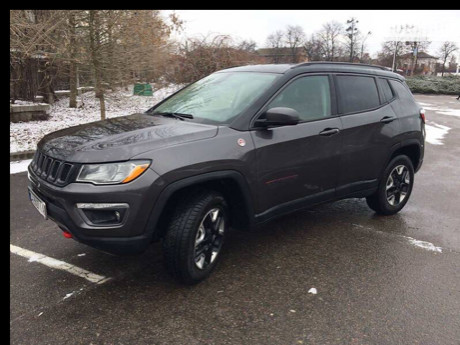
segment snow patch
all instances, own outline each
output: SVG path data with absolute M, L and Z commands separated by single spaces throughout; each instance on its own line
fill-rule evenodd
M 440 247 L 435 246 L 434 244 L 430 242 L 417 240 L 413 238 L 409 237 L 406 237 L 411 244 L 418 247 L 431 251 L 442 253 L 442 248 Z
M 425 141 L 431 144 L 436 145 L 443 145 L 442 139 L 443 140 L 445 136 L 451 128 L 441 125 L 434 123 L 430 123 L 430 125 L 427 124 L 425 125 L 426 135 Z
M 64 300 L 71 297 L 75 292 L 74 290 L 73 292 L 66 294 L 64 298 L 62 299 Z
M 436 111 L 437 113 L 450 116 L 456 116 L 460 117 L 460 109 L 441 109 L 438 111 Z
M 10 152 L 20 152 L 30 150 L 35 150 L 38 142 L 44 135 L 62 129 L 82 124 L 100 120 L 100 110 L 99 99 L 95 98 L 95 93 L 92 91 L 81 94 L 77 98 L 77 108 L 69 108 L 69 97 L 63 97 L 57 101 L 51 107 L 49 119 L 45 121 L 35 121 L 14 123 L 10 123 Z M 108 90 L 105 96 L 106 104 L 106 117 L 111 118 L 129 115 L 144 112 L 183 86 L 172 84 L 171 85 L 154 91 L 153 96 L 137 96 L 133 95 L 133 84 L 128 90 L 120 89 L 110 92 Z
M 14 174 L 27 171 L 27 169 L 32 160 L 33 159 L 29 159 L 29 160 L 16 161 L 10 162 L 10 174 Z

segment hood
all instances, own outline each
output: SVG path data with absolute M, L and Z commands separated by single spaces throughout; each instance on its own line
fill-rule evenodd
M 135 114 L 127 116 L 109 119 L 71 127 L 48 134 L 38 144 L 38 148 L 44 153 L 54 158 L 72 162 L 84 163 L 118 161 L 126 160 L 144 152 L 171 145 L 180 144 L 214 137 L 217 133 L 217 126 L 200 124 L 161 116 L 155 116 L 144 114 Z

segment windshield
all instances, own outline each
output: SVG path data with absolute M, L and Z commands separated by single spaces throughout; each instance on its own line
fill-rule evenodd
M 153 114 L 174 115 L 181 116 L 182 119 L 206 123 L 217 124 L 228 124 L 262 94 L 274 81 L 280 75 L 269 73 L 241 72 L 226 72 L 212 74 L 190 85 L 157 107 L 153 109 Z

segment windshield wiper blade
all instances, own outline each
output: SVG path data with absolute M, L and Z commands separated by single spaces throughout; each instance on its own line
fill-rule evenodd
M 153 113 L 153 115 L 159 115 L 173 117 L 183 120 L 186 119 L 191 119 L 195 118 L 192 116 L 194 115 L 181 113 L 165 112 L 161 112 L 159 113 Z

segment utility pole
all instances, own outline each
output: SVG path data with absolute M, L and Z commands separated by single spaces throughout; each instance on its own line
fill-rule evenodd
M 412 41 L 406 41 L 406 45 L 411 45 L 412 49 L 413 56 L 412 61 L 412 66 L 410 76 L 413 76 L 416 68 L 417 58 L 418 50 L 420 41 L 416 40 Z
M 366 39 L 372 34 L 370 30 L 363 39 L 361 47 L 361 57 L 360 59 L 362 64 L 363 60 L 362 62 L 363 59 L 364 45 Z
M 395 41 L 395 48 L 393 56 L 392 67 L 392 71 L 395 72 L 396 70 L 396 64 L 395 66 L 396 59 L 396 55 L 398 48 L 400 42 L 399 41 Z

